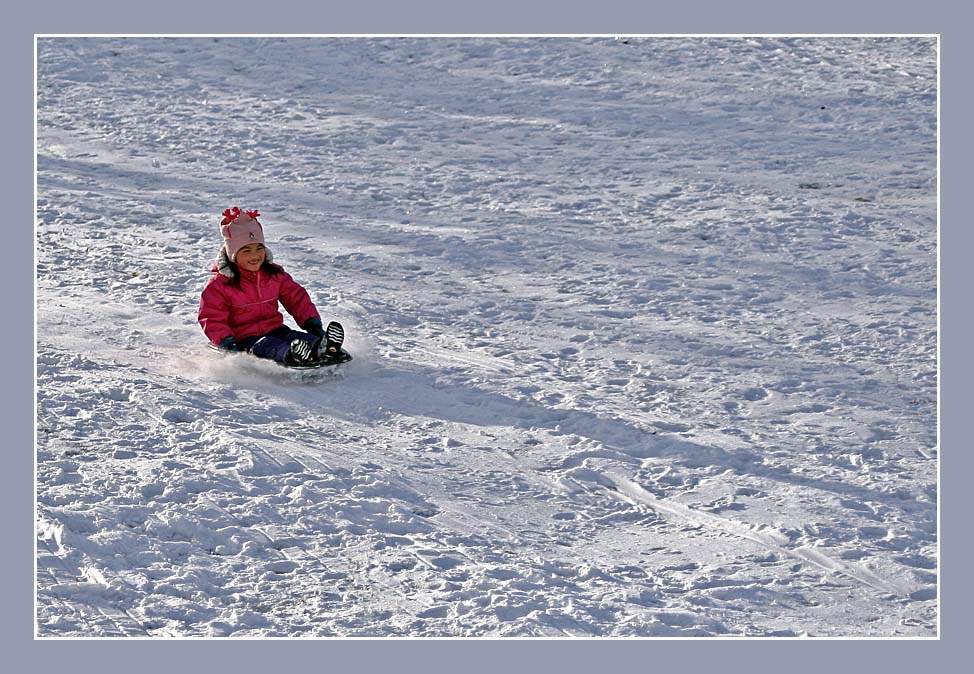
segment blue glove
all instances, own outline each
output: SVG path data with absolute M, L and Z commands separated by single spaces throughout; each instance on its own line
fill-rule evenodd
M 232 336 L 228 336 L 221 341 L 218 348 L 225 350 L 230 351 L 240 351 L 239 347 Z
M 325 334 L 322 323 L 320 318 L 315 317 L 308 320 L 302 326 L 305 331 L 319 338 L 323 338 Z

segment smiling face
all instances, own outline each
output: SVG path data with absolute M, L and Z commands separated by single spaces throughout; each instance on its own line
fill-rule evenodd
M 247 271 L 254 272 L 258 270 L 266 259 L 265 246 L 259 243 L 254 243 L 241 247 L 236 254 L 235 261 L 239 268 Z

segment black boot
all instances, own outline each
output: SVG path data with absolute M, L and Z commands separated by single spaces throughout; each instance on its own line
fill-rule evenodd
M 323 346 L 319 341 L 319 348 L 322 352 L 320 356 L 328 358 L 336 356 L 341 352 L 341 347 L 344 340 L 344 331 L 342 325 L 336 321 L 332 321 L 328 325 L 325 332 L 324 342 Z
M 298 364 L 305 364 L 310 363 L 317 359 L 318 348 L 321 343 L 320 339 L 314 343 L 310 343 L 306 340 L 298 338 L 291 342 L 289 351 L 286 357 L 287 362 Z

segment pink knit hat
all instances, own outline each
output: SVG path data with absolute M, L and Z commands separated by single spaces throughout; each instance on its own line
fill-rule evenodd
M 250 210 L 243 212 L 237 206 L 226 209 L 223 213 L 224 218 L 221 223 L 221 231 L 225 244 L 225 249 L 230 260 L 235 262 L 235 257 L 239 249 L 249 244 L 256 243 L 264 244 L 264 238 L 261 223 L 256 219 L 259 215 L 258 210 Z

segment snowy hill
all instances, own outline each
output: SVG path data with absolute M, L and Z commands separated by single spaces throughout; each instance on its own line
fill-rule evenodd
M 931 38 L 166 39 L 40 38 L 37 83 L 37 633 L 41 636 L 936 636 L 937 632 L 937 43 Z M 195 318 L 201 289 L 219 245 L 219 213 L 230 205 L 259 209 L 274 258 L 308 289 L 326 320 L 342 320 L 354 358 L 341 378 L 308 383 L 269 364 L 210 352 Z

